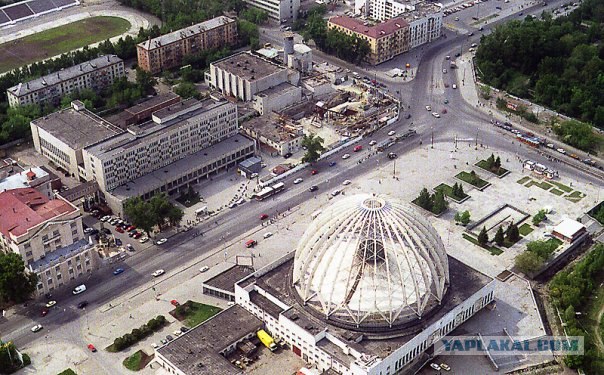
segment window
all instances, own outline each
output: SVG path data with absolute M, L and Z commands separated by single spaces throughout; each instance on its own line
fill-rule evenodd
M 60 274 L 61 273 L 57 274 L 57 280 L 61 280 L 62 279 L 62 275 Z
M 59 234 L 60 234 L 58 230 L 54 230 L 56 231 L 53 231 L 53 237 L 59 236 Z
M 32 255 L 32 251 L 27 251 L 26 253 L 26 257 L 31 257 Z
M 25 243 L 24 245 L 24 249 L 29 249 L 31 248 L 31 244 L 29 243 Z

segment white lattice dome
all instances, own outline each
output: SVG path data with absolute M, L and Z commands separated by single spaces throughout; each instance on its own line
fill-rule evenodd
M 431 224 L 409 205 L 385 196 L 362 194 L 347 197 L 335 203 L 315 218 L 299 242 L 296 250 L 293 273 L 293 284 L 304 304 L 327 319 L 354 327 L 390 327 L 416 321 L 440 303 L 445 294 L 449 281 L 448 262 L 443 243 Z

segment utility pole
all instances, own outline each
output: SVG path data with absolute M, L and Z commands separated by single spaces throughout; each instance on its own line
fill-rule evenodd
M 396 176 L 396 157 L 393 162 L 393 178 L 397 177 Z
M 434 137 L 433 128 L 432 126 L 431 135 L 431 147 L 433 150 L 434 146 Z

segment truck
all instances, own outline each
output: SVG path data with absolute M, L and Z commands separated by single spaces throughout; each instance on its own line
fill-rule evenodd
M 261 329 L 257 333 L 257 335 L 260 340 L 270 351 L 274 352 L 277 348 L 277 346 L 274 341 L 272 337 L 265 331 Z

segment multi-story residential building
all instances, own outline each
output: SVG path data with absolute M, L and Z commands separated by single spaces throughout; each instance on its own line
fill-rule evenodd
M 437 5 L 432 3 L 417 3 L 411 11 L 398 15 L 409 23 L 410 35 L 410 48 L 412 49 L 437 39 L 441 36 L 442 21 L 443 15 L 441 8 Z
M 410 50 L 410 35 L 409 24 L 403 18 L 394 18 L 375 25 L 371 25 L 358 19 L 345 16 L 334 16 L 329 19 L 328 26 L 329 29 L 335 29 L 350 35 L 355 35 L 367 41 L 370 47 L 370 51 L 366 58 L 367 62 L 373 65 L 376 65 L 389 60 L 396 56 Z
M 8 89 L 7 93 L 9 105 L 13 107 L 21 105 L 50 103 L 58 104 L 62 97 L 76 91 L 84 89 L 91 89 L 97 92 L 110 85 L 119 78 L 125 76 L 124 64 L 122 59 L 114 55 L 105 55 L 97 58 L 27 82 L 21 83 Z
M 26 170 L 4 176 L 0 172 L 0 192 L 8 190 L 26 187 L 30 187 L 35 189 L 50 200 L 53 196 L 53 193 L 51 185 L 52 181 L 51 175 L 45 170 L 39 167 L 31 167 Z
M 84 180 L 89 180 L 85 174 L 82 151 L 85 147 L 123 132 L 122 130 L 85 109 L 84 104 L 79 101 L 73 101 L 71 107 L 58 111 L 41 118 L 31 121 L 31 129 L 35 150 L 47 158 L 59 168 L 74 177 L 78 177 Z
M 250 52 L 241 52 L 210 64 L 210 72 L 206 74 L 206 82 L 212 87 L 218 89 L 223 95 L 235 97 L 243 101 L 252 101 L 257 93 L 274 87 L 286 82 L 288 82 L 293 85 L 298 85 L 300 78 L 300 72 L 275 63 Z
M 21 255 L 28 270 L 38 275 L 37 294 L 44 294 L 90 272 L 98 266 L 100 261 L 96 250 L 84 237 L 81 213 L 77 207 L 60 197 L 49 199 L 38 191 L 30 187 L 7 190 L 0 193 L 0 250 L 6 252 L 13 252 Z
M 162 70 L 180 66 L 184 57 L 188 55 L 197 53 L 201 51 L 225 46 L 234 44 L 237 40 L 237 24 L 235 20 L 224 16 L 220 16 L 210 20 L 185 28 L 148 40 L 137 45 L 137 49 L 138 65 L 143 69 L 154 74 L 162 71 Z
M 297 19 L 300 8 L 300 0 L 244 0 L 244 2 L 267 13 L 270 18 L 281 23 Z

